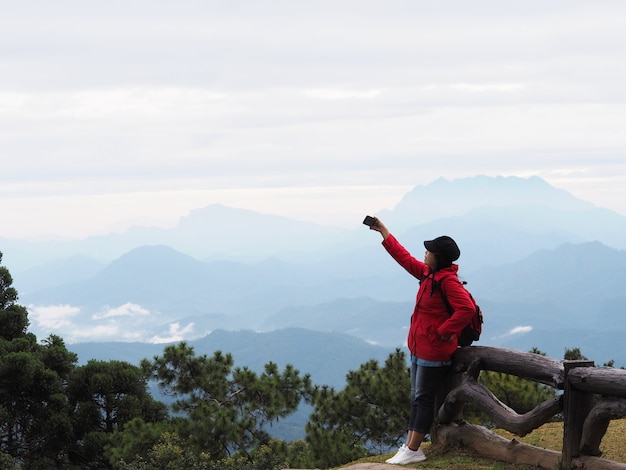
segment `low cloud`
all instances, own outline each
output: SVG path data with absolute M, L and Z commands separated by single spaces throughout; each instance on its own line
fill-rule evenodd
M 508 338 L 508 337 L 521 335 L 529 333 L 533 330 L 533 326 L 516 326 L 507 332 L 499 336 L 498 338 Z
M 532 331 L 534 327 L 530 326 L 518 326 L 509 331 L 508 335 L 510 336 L 515 335 L 528 333 Z
M 115 307 L 103 306 L 95 313 L 89 312 L 83 307 L 68 305 L 31 305 L 27 307 L 31 324 L 30 331 L 38 337 L 43 338 L 53 334 L 60 336 L 68 343 L 113 341 L 128 342 L 147 342 L 160 343 L 178 341 L 192 338 L 194 334 L 194 324 L 190 323 L 183 327 L 178 323 L 168 323 L 160 317 L 160 312 L 153 312 L 138 304 L 129 302 Z
M 169 324 L 169 331 L 167 336 L 154 335 L 149 341 L 149 342 L 157 344 L 181 341 L 193 335 L 194 329 L 194 323 L 189 323 L 182 329 L 179 322 Z
M 43 330 L 57 330 L 64 329 L 71 326 L 73 322 L 72 319 L 76 317 L 80 313 L 80 309 L 81 308 L 65 304 L 60 305 L 40 306 L 30 305 L 27 307 L 29 318 L 34 326 Z
M 92 318 L 95 320 L 99 320 L 108 318 L 119 317 L 126 317 L 149 316 L 151 312 L 140 305 L 128 302 L 128 303 L 121 305 L 121 306 L 112 308 L 107 306 L 104 310 L 100 312 L 93 315 Z
M 528 325 L 519 325 L 521 326 L 516 326 L 507 331 L 495 336 L 491 337 L 491 339 L 498 340 L 506 340 L 512 337 L 527 334 L 533 331 L 533 327 Z

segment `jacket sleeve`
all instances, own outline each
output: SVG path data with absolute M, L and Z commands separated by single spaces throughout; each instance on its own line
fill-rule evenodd
M 443 337 L 447 337 L 453 334 L 458 337 L 463 329 L 469 324 L 475 312 L 475 308 L 469 293 L 463 286 L 456 276 L 446 276 L 441 281 L 441 287 L 454 313 L 446 321 L 441 324 L 437 330 L 437 334 Z
M 391 233 L 382 243 L 384 247 L 387 251 L 405 270 L 418 279 L 421 280 L 426 277 L 428 270 L 427 265 L 413 257 L 397 240 Z

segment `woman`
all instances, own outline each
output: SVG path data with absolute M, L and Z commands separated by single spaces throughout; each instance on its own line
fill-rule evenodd
M 413 312 L 407 341 L 411 356 L 411 409 L 407 441 L 394 456 L 385 462 L 392 464 L 408 464 L 422 461 L 426 458 L 420 446 L 425 435 L 429 433 L 434 417 L 435 399 L 451 363 L 451 359 L 458 346 L 458 337 L 463 329 L 470 321 L 474 313 L 474 307 L 468 293 L 457 277 L 458 265 L 452 263 L 460 257 L 460 251 L 454 240 L 446 235 L 424 242 L 426 250 L 423 262 L 416 259 L 399 243 L 380 220 L 376 218 L 370 229 L 381 233 L 384 247 L 399 264 L 420 281 Z M 451 316 L 444 302 L 443 291 L 453 312 Z

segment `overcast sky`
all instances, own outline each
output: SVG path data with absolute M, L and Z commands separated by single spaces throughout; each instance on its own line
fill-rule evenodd
M 192 209 L 217 203 L 324 223 L 356 227 L 365 213 L 393 207 L 410 188 L 442 177 L 453 179 L 477 175 L 537 175 L 575 195 L 626 215 L 626 4 L 623 0 L 477 1 L 206 0 L 0 1 L 0 215 L 0 236 L 13 238 L 46 236 L 79 237 L 122 230 L 133 224 L 171 226 Z

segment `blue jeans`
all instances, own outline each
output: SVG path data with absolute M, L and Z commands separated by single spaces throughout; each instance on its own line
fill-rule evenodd
M 428 434 L 434 419 L 434 411 L 436 397 L 444 381 L 444 378 L 449 369 L 451 362 L 438 362 L 426 361 L 411 355 L 411 367 L 410 372 L 412 405 L 408 430 L 415 431 L 424 434 Z

